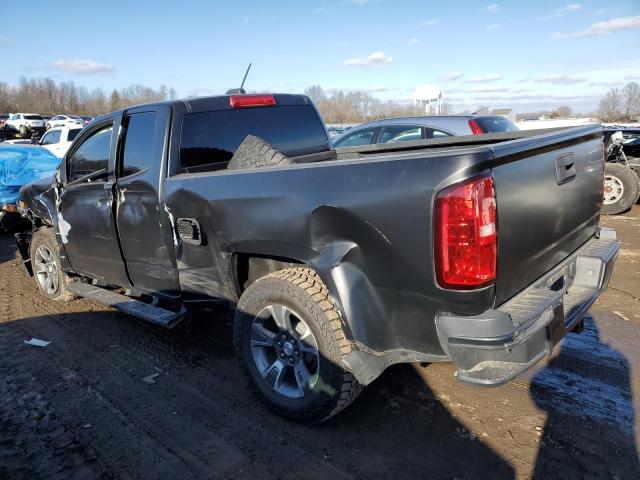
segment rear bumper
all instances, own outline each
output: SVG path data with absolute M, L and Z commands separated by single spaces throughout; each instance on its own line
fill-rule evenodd
M 514 378 L 548 355 L 565 334 L 577 328 L 588 310 L 608 284 L 619 248 L 615 231 L 611 229 L 601 229 L 597 237 L 592 239 L 564 261 L 515 297 L 499 307 L 474 317 L 463 317 L 445 313 L 440 314 L 436 320 L 439 339 L 444 350 L 459 370 L 457 376 L 460 381 L 472 384 L 490 386 L 502 384 Z

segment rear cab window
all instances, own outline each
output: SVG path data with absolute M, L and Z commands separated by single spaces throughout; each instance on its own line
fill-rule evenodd
M 473 118 L 483 131 L 485 133 L 489 133 L 510 132 L 519 131 L 518 127 L 513 122 L 507 118 L 502 116 L 477 116 Z
M 198 172 L 224 169 L 238 147 L 248 135 L 257 136 L 284 154 L 289 157 L 321 152 L 329 149 L 329 142 L 322 121 L 314 108 L 309 105 L 284 105 L 278 106 L 216 110 L 186 114 L 182 121 L 179 161 L 181 167 L 188 172 Z

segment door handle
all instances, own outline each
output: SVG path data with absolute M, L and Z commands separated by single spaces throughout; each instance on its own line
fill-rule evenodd
M 560 185 L 568 182 L 574 179 L 576 175 L 575 160 L 573 153 L 569 153 L 560 156 L 556 158 L 555 162 L 556 166 L 556 172 L 557 184 Z

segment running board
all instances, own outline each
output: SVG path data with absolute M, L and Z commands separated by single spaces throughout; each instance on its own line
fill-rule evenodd
M 98 287 L 87 283 L 77 282 L 66 284 L 65 288 L 75 295 L 93 300 L 99 303 L 115 308 L 121 312 L 151 323 L 170 329 L 179 323 L 185 317 L 185 310 L 183 306 L 178 313 L 156 306 L 142 302 L 104 288 Z

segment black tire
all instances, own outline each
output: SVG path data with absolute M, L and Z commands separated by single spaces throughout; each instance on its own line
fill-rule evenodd
M 34 274 L 34 278 L 41 294 L 48 299 L 58 301 L 68 301 L 76 297 L 64 287 L 72 280 L 62 270 L 60 261 L 59 246 L 52 228 L 44 228 L 34 232 L 30 244 L 30 254 L 31 264 Z M 43 251 L 47 251 L 51 256 L 52 261 L 55 266 L 55 271 L 40 272 L 42 266 L 47 263 L 42 254 Z M 48 288 L 47 278 L 51 278 L 51 284 L 52 288 Z
M 342 365 L 342 359 L 351 352 L 351 344 L 345 337 L 340 317 L 326 287 L 316 273 L 309 268 L 297 267 L 275 272 L 256 281 L 244 292 L 238 303 L 234 320 L 234 343 L 244 373 L 261 400 L 273 411 L 286 418 L 307 423 L 321 422 L 340 412 L 354 401 L 364 388 Z M 277 391 L 274 385 L 278 384 L 278 378 L 272 384 L 266 379 L 270 376 L 261 374 L 252 349 L 252 332 L 259 313 L 270 305 L 282 305 L 300 318 L 313 335 L 313 340 L 317 345 L 317 369 L 315 373 L 315 384 L 309 381 L 298 398 L 292 398 Z M 279 361 L 278 355 L 274 354 L 275 361 Z M 298 381 L 294 373 L 293 383 Z M 274 342 L 281 337 L 276 334 Z M 282 382 L 287 377 L 283 373 Z
M 239 146 L 228 164 L 227 169 L 231 170 L 268 167 L 272 167 L 291 164 L 290 160 L 280 152 L 268 144 L 258 137 L 252 135 L 248 135 Z
M 632 169 L 623 164 L 615 163 L 607 163 L 605 166 L 605 200 L 612 203 L 603 203 L 602 213 L 608 215 L 613 215 L 625 212 L 631 208 L 638 200 L 640 193 L 640 181 Z

